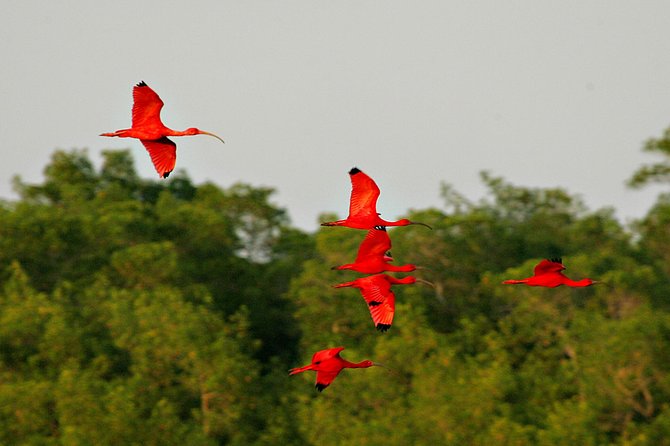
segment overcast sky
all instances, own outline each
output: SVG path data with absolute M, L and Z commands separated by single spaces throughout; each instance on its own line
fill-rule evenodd
M 484 196 L 478 172 L 487 170 L 515 184 L 532 187 L 561 187 L 581 196 L 592 210 L 612 205 L 623 222 L 644 215 L 662 188 L 628 191 L 624 183 L 639 165 L 659 160 L 641 151 L 643 142 L 670 127 L 670 1 L 394 1 L 109 1 L 29 1 L 3 3 L 0 26 L 0 197 L 12 198 L 11 177 L 17 173 L 27 182 L 39 182 L 54 149 L 87 148 L 92 160 L 99 166 L 101 149 L 131 148 L 137 169 L 144 178 L 158 178 L 144 149 L 138 140 L 101 138 L 98 133 L 130 127 L 131 86 L 144 79 L 165 101 L 162 117 L 165 125 L 180 130 L 194 126 L 221 135 L 227 144 L 206 136 L 175 138 L 178 146 L 177 170 L 182 167 L 197 184 L 209 180 L 225 188 L 236 182 L 277 188 L 276 203 L 287 208 L 295 225 L 310 230 L 317 228 L 317 215 L 327 210 L 346 217 L 350 186 L 347 171 L 355 165 L 374 178 L 382 191 L 377 210 L 387 219 L 401 217 L 407 210 L 441 206 L 439 183 L 447 182 L 473 200 Z

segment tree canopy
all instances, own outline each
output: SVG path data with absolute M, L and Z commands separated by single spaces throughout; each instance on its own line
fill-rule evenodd
M 478 201 L 469 201 L 446 182 L 442 187 L 443 206 L 413 211 L 409 217 L 434 227 L 389 228 L 395 262 L 423 266 L 412 274 L 434 284 L 396 287 L 396 318 L 388 333 L 375 332 L 365 301 L 356 291 L 331 287 L 360 276 L 355 272 L 329 269 L 353 260 L 365 231 L 324 227 L 310 234 L 292 226 L 286 211 L 272 202 L 274 190 L 242 183 L 225 189 L 209 183 L 195 185 L 182 170 L 163 182 L 140 179 L 128 151 L 105 151 L 102 166 L 97 170 L 84 150 L 55 151 L 39 185 L 13 179 L 18 200 L 0 202 L 0 444 L 41 445 L 319 445 L 323 444 L 448 445 L 610 445 L 633 446 L 670 444 L 670 198 L 663 194 L 644 218 L 629 227 L 621 225 L 611 209 L 589 210 L 578 197 L 562 189 L 525 188 L 485 171 L 480 177 L 488 192 Z M 344 357 L 355 362 L 370 358 L 390 367 L 344 371 L 322 394 L 315 391 L 313 373 L 288 377 L 287 369 L 308 363 L 314 351 L 345 345 Z M 571 278 L 596 277 L 604 283 L 584 289 L 502 286 L 502 280 L 528 276 L 539 259 L 562 256 Z M 640 169 L 630 184 L 666 180 L 661 168 Z M 668 136 L 649 144 L 666 154 Z

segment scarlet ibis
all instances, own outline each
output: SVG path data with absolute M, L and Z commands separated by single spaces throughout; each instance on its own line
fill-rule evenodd
M 416 266 L 412 264 L 397 266 L 390 263 L 393 259 L 390 255 L 391 241 L 389 236 L 384 226 L 377 226 L 369 230 L 360 246 L 354 263 L 346 264 L 334 267 L 331 269 L 344 270 L 351 270 L 365 274 L 376 274 L 384 271 L 401 272 L 410 272 L 415 270 Z
M 391 288 L 392 285 L 399 284 L 412 284 L 421 280 L 412 276 L 408 276 L 399 279 L 385 274 L 378 274 L 359 278 L 352 281 L 334 285 L 335 288 L 348 287 L 358 288 L 369 307 L 370 314 L 377 329 L 382 332 L 386 331 L 391 327 L 395 310 L 395 296 Z
M 115 137 L 129 137 L 139 139 L 149 153 L 154 166 L 160 177 L 167 178 L 174 168 L 176 160 L 176 144 L 166 137 L 171 136 L 189 136 L 201 134 L 212 136 L 224 142 L 218 135 L 195 128 L 189 128 L 183 131 L 176 131 L 164 126 L 160 118 L 160 112 L 164 104 L 160 97 L 142 80 L 133 89 L 132 128 L 124 129 L 113 132 L 100 134 L 100 136 Z
M 563 285 L 574 287 L 586 287 L 599 282 L 588 278 L 574 281 L 565 276 L 562 272 L 565 268 L 560 257 L 551 259 L 545 259 L 538 263 L 534 268 L 534 272 L 533 276 L 519 280 L 505 280 L 502 284 L 524 284 L 530 286 L 556 287 Z
M 376 203 L 380 194 L 380 190 L 374 181 L 367 175 L 354 166 L 349 172 L 352 185 L 349 208 L 349 215 L 347 219 L 321 223 L 322 226 L 344 226 L 359 229 L 370 229 L 376 226 L 405 226 L 415 224 L 422 225 L 431 228 L 427 224 L 411 221 L 407 219 L 403 219 L 396 221 L 386 221 L 380 218 L 376 210 Z
M 289 376 L 306 371 L 312 370 L 317 372 L 315 388 L 320 392 L 330 385 L 340 372 L 345 368 L 368 368 L 372 366 L 379 366 L 384 367 L 383 365 L 369 360 L 365 360 L 359 363 L 350 362 L 342 358 L 339 354 L 345 347 L 337 347 L 316 352 L 313 356 L 310 364 L 302 367 L 289 369 Z

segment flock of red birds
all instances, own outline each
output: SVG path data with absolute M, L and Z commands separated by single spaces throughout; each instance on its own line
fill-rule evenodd
M 431 283 L 414 277 L 395 278 L 384 272 L 411 272 L 418 268 L 411 264 L 397 266 L 392 264 L 393 259 L 390 253 L 391 241 L 385 227 L 392 226 L 421 225 L 430 228 L 427 224 L 403 219 L 396 221 L 386 221 L 380 218 L 376 205 L 380 191 L 374 180 L 354 166 L 349 172 L 352 188 L 349 204 L 349 214 L 347 219 L 321 223 L 322 226 L 344 226 L 367 231 L 353 263 L 332 267 L 337 270 L 351 270 L 367 276 L 333 286 L 337 288 L 350 287 L 358 289 L 367 305 L 377 330 L 384 332 L 391 327 L 395 312 L 395 296 L 391 288 L 396 284 Z M 132 128 L 102 134 L 99 136 L 137 138 L 145 146 L 160 177 L 167 178 L 174 168 L 176 161 L 176 144 L 167 136 L 188 136 L 201 134 L 213 136 L 223 142 L 220 136 L 194 128 L 178 131 L 170 129 L 163 124 L 160 118 L 160 112 L 164 104 L 160 98 L 143 80 L 133 88 Z M 384 365 L 367 360 L 355 363 L 343 359 L 339 354 L 345 347 L 336 347 L 315 352 L 309 365 L 289 370 L 290 375 L 310 370 L 316 372 L 316 388 L 319 392 L 328 387 L 344 368 L 365 368 Z M 553 288 L 562 285 L 573 287 L 586 287 L 598 282 L 587 278 L 576 281 L 569 279 L 562 272 L 565 268 L 560 258 L 543 260 L 535 266 L 533 276 L 518 280 L 505 280 L 502 284 L 520 284 Z

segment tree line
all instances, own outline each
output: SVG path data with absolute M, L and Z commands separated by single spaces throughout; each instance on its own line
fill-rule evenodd
M 95 168 L 84 150 L 57 151 L 46 168 L 40 185 L 13 179 L 18 198 L 0 204 L 0 444 L 39 445 L 315 445 L 319 444 L 454 445 L 670 445 L 670 194 L 662 194 L 644 217 L 627 228 L 616 219 L 612 209 L 591 210 L 565 190 L 520 187 L 485 171 L 480 175 L 488 193 L 480 200 L 470 201 L 449 185 L 442 185 L 442 207 L 413 211 L 409 218 L 432 225 L 433 231 L 417 228 L 389 229 L 396 261 L 425 267 L 412 273 L 436 285 L 397 288 L 396 321 L 387 333 L 376 333 L 361 295 L 333 289 L 331 285 L 358 277 L 357 273 L 329 269 L 353 260 L 365 231 L 325 227 L 312 234 L 292 227 L 286 211 L 272 202 L 273 189 L 237 184 L 225 189 L 209 183 L 195 185 L 183 170 L 164 182 L 138 178 L 129 151 L 105 151 L 101 168 Z M 343 355 L 354 361 L 372 359 L 390 367 L 346 371 L 320 395 L 313 388 L 314 375 L 287 376 L 287 369 L 308 363 L 313 351 L 344 345 Z M 499 285 L 505 278 L 526 277 L 540 258 L 562 256 L 571 277 L 592 277 L 606 282 L 586 289 L 509 287 Z M 643 166 L 631 175 L 631 187 L 670 180 L 670 131 L 644 147 L 664 157 L 660 163 Z M 322 214 L 322 221 L 337 219 L 336 215 Z

